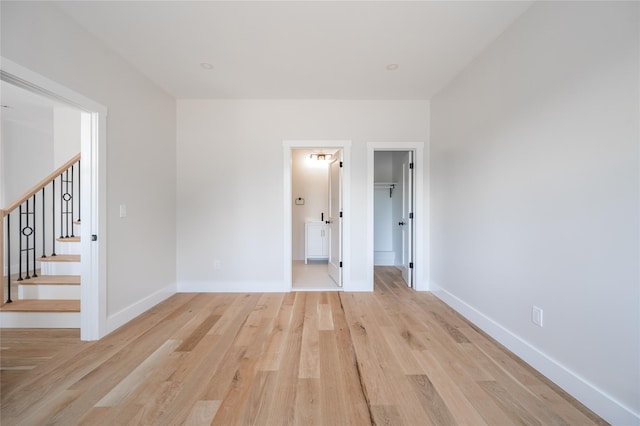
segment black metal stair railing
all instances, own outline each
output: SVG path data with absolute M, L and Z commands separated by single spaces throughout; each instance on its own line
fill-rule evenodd
M 20 281 L 37 277 L 37 258 L 44 259 L 50 256 L 56 256 L 56 223 L 60 222 L 59 238 L 67 238 L 74 237 L 74 211 L 78 212 L 76 223 L 80 221 L 80 154 L 78 154 L 13 203 L 6 209 L 2 210 L 4 234 L 0 232 L 2 247 L 6 248 L 0 259 L 1 270 L 6 277 L 5 283 L 0 294 L 4 293 L 4 297 L 0 296 L 7 304 L 12 302 L 11 284 L 13 279 Z M 13 277 L 12 273 L 17 268 L 17 277 Z

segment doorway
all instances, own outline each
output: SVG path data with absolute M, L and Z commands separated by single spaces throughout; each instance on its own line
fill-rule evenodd
M 413 213 L 414 207 L 414 194 L 413 151 L 378 151 L 374 153 L 374 266 L 393 266 L 401 271 L 401 276 L 407 286 L 413 289 L 414 283 L 413 259 L 415 238 Z
M 284 260 L 285 282 L 292 291 L 340 291 L 348 284 L 345 261 L 349 240 L 346 231 L 348 224 L 345 206 L 347 200 L 348 176 L 345 172 L 348 161 L 350 141 L 285 141 L 285 204 L 284 208 L 285 224 L 285 247 Z
M 80 149 L 82 158 L 80 173 L 83 184 L 80 192 L 83 217 L 80 233 L 81 241 L 81 293 L 80 336 L 82 340 L 97 340 L 106 334 L 106 223 L 102 219 L 106 205 L 106 121 L 107 111 L 105 107 L 79 94 L 9 60 L 2 58 L 0 74 L 0 79 L 4 82 L 67 106 L 82 111 Z
M 428 217 L 424 202 L 423 179 L 423 152 L 424 144 L 420 142 L 371 142 L 367 143 L 368 159 L 367 180 L 368 192 L 367 221 L 368 225 L 367 240 L 367 278 L 371 291 L 374 287 L 374 269 L 376 265 L 396 267 L 401 273 L 405 285 L 416 290 L 425 290 L 424 273 L 428 268 L 424 247 L 423 229 L 425 221 Z

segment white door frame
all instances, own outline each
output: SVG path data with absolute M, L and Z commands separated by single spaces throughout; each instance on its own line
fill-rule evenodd
M 351 271 L 350 228 L 350 217 L 351 210 L 350 201 L 351 181 L 350 177 L 351 159 L 351 140 L 283 140 L 283 164 L 284 188 L 283 195 L 284 241 L 283 267 L 284 275 L 284 287 L 292 290 L 292 205 L 293 201 L 292 188 L 292 149 L 312 148 L 325 149 L 330 148 L 341 149 L 343 154 L 342 204 L 343 210 L 342 249 L 343 266 L 342 273 L 343 291 L 349 291 Z
M 81 279 L 81 301 L 80 328 L 82 340 L 96 340 L 106 335 L 107 316 L 106 305 L 106 243 L 106 126 L 107 108 L 92 100 L 72 90 L 26 68 L 2 57 L 0 64 L 0 79 L 34 93 L 75 107 L 90 115 L 90 131 L 86 131 L 81 140 L 81 177 L 83 184 L 81 190 L 81 206 L 83 213 L 81 232 L 81 256 L 82 260 Z M 92 235 L 97 235 L 97 241 L 92 242 Z
M 425 254 L 425 237 L 424 230 L 426 225 L 428 231 L 428 211 L 425 203 L 424 180 L 424 171 L 426 167 L 424 160 L 424 142 L 367 142 L 367 229 L 366 248 L 367 282 L 372 291 L 374 287 L 374 157 L 375 151 L 414 151 L 414 242 L 415 251 L 413 255 L 414 263 L 414 289 L 418 291 L 425 291 L 429 290 L 427 277 L 429 269 L 428 258 Z

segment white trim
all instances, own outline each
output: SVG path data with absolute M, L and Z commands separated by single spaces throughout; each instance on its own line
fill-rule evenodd
M 351 278 L 351 161 L 351 140 L 283 140 L 283 195 L 284 254 L 283 259 L 284 283 L 288 291 L 292 291 L 292 213 L 291 209 L 292 191 L 292 174 L 291 167 L 292 149 L 301 148 L 331 148 L 342 149 L 343 157 L 342 198 L 343 216 L 342 245 L 343 269 L 342 273 L 343 291 L 360 291 L 352 289 Z
M 287 286 L 283 281 L 256 281 L 248 280 L 246 281 L 193 281 L 179 282 L 177 288 L 178 293 L 272 293 L 291 292 L 291 285 Z
M 0 328 L 80 328 L 80 313 L 76 312 L 26 312 L 2 311 L 0 314 Z
M 127 307 L 108 317 L 106 329 L 108 334 L 113 331 L 132 320 L 141 314 L 147 311 L 176 293 L 176 285 L 170 285 L 138 301 Z
M 640 414 L 635 413 L 613 398 L 555 360 L 551 358 L 500 324 L 446 290 L 439 287 L 436 283 L 431 283 L 433 294 L 515 354 L 593 411 L 610 423 L 623 425 L 640 424 Z
M 73 106 L 91 115 L 91 127 L 90 138 L 83 138 L 81 145 L 82 160 L 81 173 L 83 185 L 82 190 L 82 211 L 86 213 L 81 227 L 82 247 L 82 274 L 80 327 L 82 340 L 97 340 L 106 334 L 107 327 L 106 306 L 106 259 L 106 126 L 107 108 L 100 104 L 68 88 L 22 66 L 2 57 L 0 61 L 0 79 L 33 92 Z M 99 235 L 98 242 L 91 242 L 91 234 Z M 98 218 L 105 218 L 101 222 Z
M 373 292 L 374 284 L 374 172 L 374 151 L 414 151 L 414 171 L 415 175 L 414 184 L 415 201 L 414 205 L 415 233 L 415 253 L 414 257 L 415 271 L 415 291 L 429 291 L 429 259 L 425 254 L 425 247 L 429 247 L 429 239 L 428 206 L 425 202 L 424 177 L 427 169 L 424 154 L 424 142 L 367 142 L 367 210 L 366 223 L 367 229 L 366 246 L 367 287 Z M 425 226 L 427 230 L 427 236 L 423 237 Z

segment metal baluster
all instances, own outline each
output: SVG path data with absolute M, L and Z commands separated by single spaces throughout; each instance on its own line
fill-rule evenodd
M 11 242 L 10 223 L 10 214 L 6 215 L 7 221 L 7 298 L 6 303 L 12 303 L 11 296 L 11 247 L 10 240 Z
M 65 238 L 69 238 L 70 219 L 69 212 L 69 172 L 68 168 L 65 172 L 65 195 L 64 193 L 65 201 L 65 213 L 66 223 Z
M 74 238 L 74 228 L 73 221 L 74 213 L 73 215 L 74 209 L 74 201 L 73 197 L 74 191 L 74 167 L 72 164 L 71 168 L 71 172 L 70 185 L 71 189 L 70 194 L 71 194 L 70 201 L 70 212 L 69 210 L 70 215 L 69 220 L 70 220 L 71 232 L 70 236 Z
M 47 258 L 46 254 L 45 233 L 46 235 L 45 228 L 45 196 L 45 188 L 42 188 L 42 254 L 41 258 Z
M 29 274 L 29 259 L 30 261 L 29 255 L 30 251 L 29 236 L 31 234 L 25 234 L 30 227 L 29 224 L 29 201 L 27 198 L 26 203 L 26 227 L 22 229 L 22 233 L 21 237 L 22 239 L 22 236 L 26 236 L 26 250 L 25 248 L 26 254 L 26 274 L 25 279 L 29 279 L 31 278 Z
M 36 196 L 34 193 L 33 198 L 33 228 L 32 238 L 33 240 L 33 251 L 32 255 L 33 263 L 33 272 L 32 277 L 34 278 L 38 277 L 37 272 L 36 266 L 37 240 L 37 211 L 36 200 Z
M 22 275 L 22 223 L 22 205 L 20 205 L 19 208 L 19 266 L 19 272 L 17 281 L 21 281 L 23 280 Z
M 64 216 L 62 212 L 63 212 L 63 195 L 64 189 L 63 180 L 63 174 L 61 174 L 60 177 L 60 238 L 64 238 L 64 225 L 63 218 Z
M 52 256 L 56 256 L 56 241 L 55 220 L 55 179 L 53 179 L 52 184 Z

